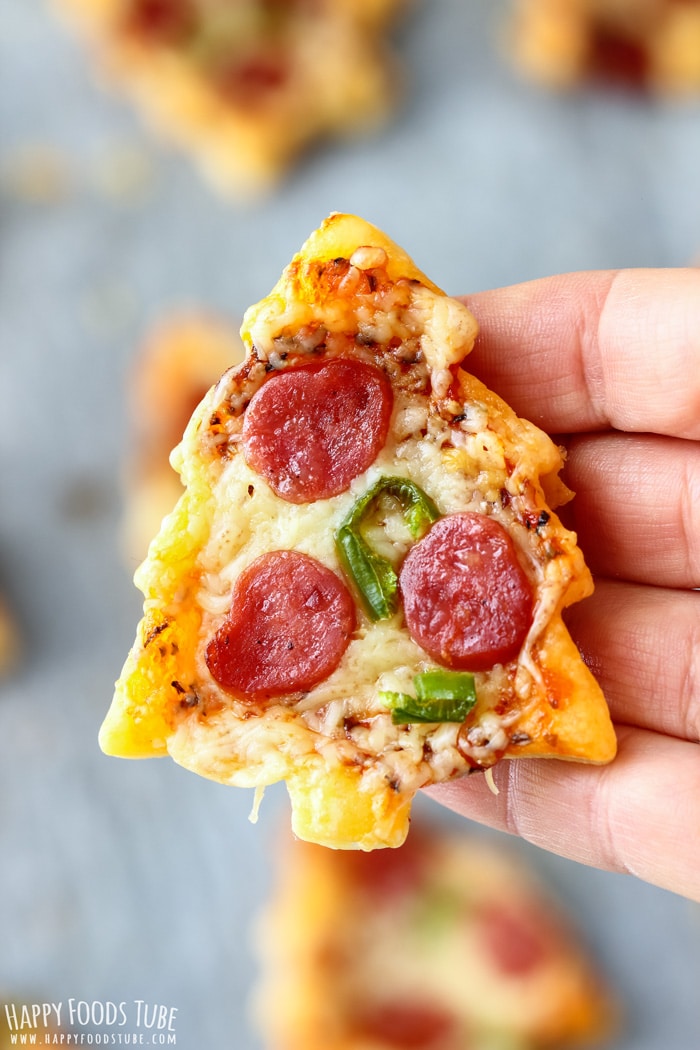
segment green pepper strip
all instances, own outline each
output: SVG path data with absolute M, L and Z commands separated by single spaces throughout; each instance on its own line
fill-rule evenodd
M 375 552 L 362 536 L 361 529 L 362 523 L 370 514 L 376 501 L 385 493 L 397 500 L 402 511 L 405 524 L 414 538 L 418 539 L 441 515 L 434 503 L 420 487 L 404 477 L 383 477 L 357 501 L 336 533 L 336 546 L 341 564 L 358 589 L 369 616 L 374 621 L 389 618 L 396 612 L 398 605 L 398 578 L 390 562 Z
M 380 692 L 379 699 L 391 709 L 393 724 L 453 722 L 463 722 L 476 703 L 476 693 L 473 675 L 468 672 L 433 670 L 416 675 L 413 680 L 417 696 L 399 692 Z

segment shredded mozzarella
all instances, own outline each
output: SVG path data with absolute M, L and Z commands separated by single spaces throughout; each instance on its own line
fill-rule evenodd
M 251 824 L 255 824 L 258 822 L 259 812 L 263 799 L 265 791 L 265 785 L 257 785 L 254 790 L 254 795 L 252 807 L 248 819 Z
M 531 648 L 560 599 L 562 585 L 554 568 L 547 576 L 517 515 L 522 485 L 507 468 L 507 450 L 521 438 L 527 454 L 518 465 L 519 478 L 531 477 L 542 451 L 544 435 L 527 423 L 516 433 L 517 421 L 502 425 L 494 421 L 487 397 L 470 400 L 463 406 L 448 400 L 439 412 L 435 404 L 448 395 L 454 365 L 468 353 L 476 333 L 475 322 L 465 307 L 420 285 L 391 288 L 380 310 L 375 303 L 340 297 L 319 307 L 273 298 L 257 313 L 252 332 L 258 356 L 282 366 L 280 333 L 301 332 L 299 337 L 284 335 L 291 348 L 306 351 L 305 332 L 312 333 L 309 352 L 318 341 L 319 322 L 330 346 L 334 334 L 354 331 L 383 343 L 417 337 L 432 378 L 432 399 L 398 390 L 388 440 L 372 465 L 341 495 L 309 504 L 290 504 L 276 495 L 264 479 L 250 469 L 239 452 L 224 462 L 213 496 L 217 507 L 232 507 L 231 513 L 218 515 L 199 562 L 203 637 L 209 637 L 227 610 L 233 583 L 253 560 L 270 550 L 293 549 L 311 555 L 336 573 L 342 573 L 335 546 L 335 532 L 357 499 L 384 475 L 404 476 L 418 484 L 435 502 L 443 515 L 467 510 L 491 515 L 509 531 L 526 563 L 537 597 L 532 627 L 520 656 L 517 672 L 509 679 L 501 667 L 477 677 L 477 706 L 464 733 L 459 725 L 394 725 L 379 695 L 384 691 L 412 692 L 412 675 L 432 664 L 409 635 L 399 615 L 378 623 L 361 622 L 336 671 L 294 703 L 286 700 L 282 722 L 267 714 L 236 730 L 238 761 L 259 769 L 267 764 L 273 740 L 287 752 L 309 749 L 338 761 L 365 764 L 368 757 L 376 764 L 376 774 L 407 788 L 421 781 L 446 779 L 476 765 L 489 768 L 508 746 L 510 725 L 522 710 L 497 713 L 497 705 L 505 694 L 528 701 L 539 678 Z M 353 270 L 383 266 L 387 259 L 382 249 L 360 248 L 353 255 L 347 280 L 354 280 Z M 221 691 L 220 740 L 213 747 L 213 761 L 221 764 L 229 731 L 228 698 Z M 247 779 L 243 768 L 235 768 L 231 777 L 241 784 Z M 256 794 L 251 820 L 256 819 L 261 797 Z M 491 771 L 487 768 L 487 784 L 497 794 Z M 231 377 L 223 377 L 221 391 L 228 391 Z M 388 544 L 401 540 L 385 529 Z

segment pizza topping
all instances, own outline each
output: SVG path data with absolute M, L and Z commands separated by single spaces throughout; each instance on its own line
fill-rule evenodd
M 364 271 L 375 269 L 383 269 L 387 266 L 388 258 L 387 253 L 383 248 L 376 246 L 359 246 L 353 253 L 349 260 L 350 266 L 358 269 Z
M 131 0 L 125 21 L 125 31 L 151 41 L 169 45 L 177 44 L 190 35 L 195 23 L 195 16 L 190 0 Z
M 222 65 L 216 75 L 217 86 L 224 96 L 245 107 L 252 107 L 265 101 L 269 95 L 283 88 L 289 80 L 291 72 L 289 64 L 281 50 L 268 47 L 248 56 L 243 60 L 234 60 Z
M 392 506 L 385 506 L 389 502 L 401 510 L 404 523 L 414 541 L 441 515 L 434 503 L 420 487 L 406 478 L 398 477 L 382 477 L 353 507 L 336 534 L 336 546 L 342 566 L 357 588 L 367 612 L 372 620 L 387 619 L 396 612 L 398 605 L 398 579 L 390 559 L 373 549 L 362 534 L 362 527 L 380 510 L 384 511 L 383 525 Z
M 603 22 L 594 22 L 589 47 L 588 64 L 592 76 L 618 85 L 634 87 L 644 84 L 648 79 L 650 71 L 650 56 L 643 40 L 638 40 L 627 34 L 623 27 L 616 30 L 615 25 L 607 25 Z
M 495 520 L 476 513 L 464 512 L 446 516 L 437 521 L 423 539 L 413 546 L 405 558 L 399 577 L 407 628 L 414 641 L 439 662 L 453 668 L 475 671 L 482 671 L 515 658 L 525 640 L 532 620 L 533 589 L 518 559 L 514 544 L 505 529 Z
M 359 907 L 367 907 L 367 897 L 371 898 L 371 907 L 380 907 L 382 901 L 391 908 L 408 897 L 412 897 L 420 893 L 425 879 L 427 857 L 425 843 L 420 831 L 413 829 L 401 848 L 400 856 L 393 850 L 380 849 L 368 852 L 360 850 L 347 851 L 338 858 L 338 870 L 343 872 L 351 884 L 350 888 Z
M 498 762 L 503 756 L 510 740 L 510 736 L 503 718 L 493 711 L 486 711 L 475 724 L 461 726 L 457 739 L 457 748 L 470 767 L 487 770 Z
M 391 708 L 393 724 L 463 722 L 476 703 L 476 694 L 473 675 L 467 672 L 440 670 L 432 670 L 415 675 L 413 680 L 416 693 L 415 697 L 405 693 L 380 692 L 379 698 Z
M 444 1045 L 449 1036 L 453 1036 L 457 1020 L 441 1006 L 409 1000 L 403 996 L 394 1001 L 371 1004 L 358 1004 L 358 1012 L 354 1022 L 355 1029 L 373 1042 L 402 1050 L 432 1050 Z
M 260 700 L 308 690 L 330 675 L 340 662 L 355 625 L 355 610 L 352 598 L 343 581 L 332 571 L 310 556 L 294 551 L 276 551 L 260 556 L 241 574 L 234 587 L 230 615 L 206 648 L 206 663 L 213 677 L 223 688 L 240 697 Z
M 378 367 L 358 360 L 338 358 L 322 363 L 288 368 L 270 377 L 253 397 L 246 412 L 242 431 L 244 456 L 249 466 L 266 479 L 275 493 L 288 502 L 302 504 L 332 497 L 346 491 L 353 480 L 370 466 L 386 441 L 393 402 L 389 381 Z
M 525 910 L 525 905 L 518 909 L 515 904 L 494 900 L 483 905 L 477 914 L 483 943 L 490 960 L 502 974 L 512 977 L 523 977 L 542 965 L 552 954 L 550 924 L 543 915 L 532 915 Z

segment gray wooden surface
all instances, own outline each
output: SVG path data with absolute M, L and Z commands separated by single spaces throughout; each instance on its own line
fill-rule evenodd
M 151 322 L 172 307 L 204 305 L 234 317 L 268 291 L 289 256 L 329 210 L 353 210 L 384 227 L 437 283 L 456 294 L 574 268 L 687 264 L 700 253 L 700 105 L 669 106 L 587 92 L 560 99 L 522 84 L 505 68 L 494 46 L 504 5 L 483 0 L 426 0 L 398 36 L 411 91 L 396 122 L 379 139 L 318 150 L 272 199 L 247 209 L 230 206 L 211 194 L 185 159 L 151 140 L 127 104 L 98 87 L 82 48 L 37 0 L 0 0 L 0 579 L 21 623 L 27 652 L 18 674 L 0 686 L 0 996 L 156 1003 L 177 1007 L 177 1045 L 185 1050 L 258 1049 L 245 1007 L 256 970 L 250 943 L 250 918 L 265 898 L 270 880 L 269 850 L 287 810 L 283 791 L 269 792 L 256 828 L 247 821 L 252 794 L 207 783 L 165 761 L 125 762 L 102 757 L 95 737 L 138 617 L 139 599 L 118 551 L 119 475 L 125 439 L 124 380 L 134 347 Z M 614 1050 L 696 1050 L 700 1043 L 700 914 L 690 903 L 630 879 L 589 870 L 523 847 L 570 903 L 627 1004 L 629 1024 Z M 424 801 L 434 818 L 451 819 Z

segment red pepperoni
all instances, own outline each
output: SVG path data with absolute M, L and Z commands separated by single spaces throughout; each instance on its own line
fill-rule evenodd
M 430 857 L 431 844 L 413 828 L 404 845 L 397 849 L 379 849 L 367 852 L 359 851 L 345 851 L 342 860 L 344 868 L 360 893 L 370 893 L 376 906 L 381 899 L 394 903 L 405 895 L 419 892 L 425 878 L 427 863 Z
M 256 393 L 247 408 L 243 429 L 243 448 L 246 461 L 251 468 L 264 477 L 279 496 L 291 503 L 307 503 L 331 497 L 347 490 L 353 479 L 369 467 L 386 441 L 392 406 L 392 390 L 384 374 L 373 365 L 350 359 L 334 359 L 324 363 L 294 367 L 272 376 Z
M 446 516 L 438 520 L 423 539 L 411 548 L 403 563 L 399 579 L 407 627 L 412 638 L 435 659 L 449 667 L 473 671 L 487 670 L 497 663 L 503 663 L 517 656 L 531 624 L 533 599 L 531 586 L 518 560 L 514 545 L 505 529 L 495 520 L 478 514 L 465 512 Z
M 351 596 L 343 581 L 333 572 L 310 556 L 298 552 L 282 550 L 261 555 L 243 572 L 234 585 L 230 615 L 206 648 L 206 663 L 214 679 L 225 689 L 244 698 L 259 700 L 307 690 L 329 676 L 340 662 L 355 625 L 355 607 Z
M 267 96 L 282 88 L 289 79 L 290 71 L 288 62 L 282 54 L 271 49 L 248 56 L 242 63 L 233 61 L 219 70 L 216 78 L 219 88 L 227 98 L 242 105 L 254 106 L 258 103 L 264 102 Z
M 403 1050 L 431 1050 L 443 1045 L 449 1038 L 449 1045 L 453 1045 L 457 1027 L 455 1017 L 441 1006 L 421 1002 L 407 996 L 402 998 L 375 1004 L 358 1004 L 354 1028 L 369 1041 Z
M 503 974 L 514 977 L 523 977 L 545 964 L 553 956 L 554 944 L 550 924 L 546 916 L 537 913 L 533 914 L 526 911 L 527 904 L 523 902 L 519 911 L 514 904 L 495 901 L 483 906 L 478 915 L 481 937 L 488 956 L 496 968 Z
M 126 18 L 126 30 L 149 40 L 166 43 L 176 43 L 191 32 L 194 26 L 194 13 L 190 0 L 132 0 Z

